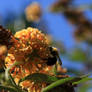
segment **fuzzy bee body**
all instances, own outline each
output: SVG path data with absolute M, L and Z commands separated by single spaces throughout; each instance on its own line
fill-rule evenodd
M 49 67 L 50 66 L 56 64 L 57 61 L 57 57 L 52 57 L 48 58 L 48 59 L 46 63 Z
M 49 47 L 49 49 L 51 53 L 52 56 L 47 58 L 48 59 L 43 59 L 48 61 L 45 63 L 49 66 L 51 66 L 55 64 L 56 64 L 57 60 L 58 60 L 60 65 L 62 65 L 61 59 L 60 59 L 57 48 L 53 47 Z

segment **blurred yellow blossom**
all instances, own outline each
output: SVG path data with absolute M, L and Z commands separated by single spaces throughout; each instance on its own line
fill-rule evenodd
M 0 55 L 4 55 L 7 51 L 7 47 L 4 45 L 0 45 Z
M 1 69 L 4 62 L 5 57 L 7 52 L 7 47 L 4 45 L 0 45 L 0 67 Z
M 33 22 L 39 21 L 40 18 L 42 14 L 42 11 L 40 6 L 39 3 L 35 2 L 34 2 L 28 6 L 25 10 L 26 17 L 28 21 L 35 21 Z

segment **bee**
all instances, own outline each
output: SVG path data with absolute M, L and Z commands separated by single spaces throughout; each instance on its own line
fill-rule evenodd
M 50 46 L 49 49 L 51 53 L 52 56 L 47 58 L 48 59 L 43 59 L 48 61 L 45 63 L 49 66 L 55 65 L 58 59 L 60 65 L 62 65 L 62 62 L 59 56 L 59 54 L 57 48 L 53 47 Z

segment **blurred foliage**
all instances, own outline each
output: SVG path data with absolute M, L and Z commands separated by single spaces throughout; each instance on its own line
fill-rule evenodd
M 90 9 L 91 11 L 92 4 L 86 5 L 87 4 L 83 5 L 76 5 L 74 4 L 74 0 L 58 0 L 50 6 L 50 8 L 51 12 L 56 13 L 62 14 L 69 22 L 70 23 L 75 27 L 73 34 L 73 38 L 74 37 L 77 45 L 77 43 L 80 44 L 78 43 L 84 44 L 84 43 L 88 46 L 84 49 L 86 50 L 84 52 L 83 47 L 81 48 L 76 48 L 76 46 L 72 48 L 74 49 L 70 49 L 66 51 L 66 58 L 68 57 L 69 60 L 78 62 L 82 62 L 85 66 L 84 73 L 87 72 L 92 71 L 92 58 L 91 60 L 92 56 L 92 21 L 87 19 L 85 15 L 84 14 L 84 13 L 86 9 Z M 92 83 L 90 83 L 89 86 L 88 86 L 84 84 L 81 85 L 78 91 L 79 92 L 88 92 L 89 87 L 91 84 L 92 86 Z M 81 72 L 74 70 L 69 70 L 68 68 L 69 72 L 71 72 L 75 74 L 82 74 L 83 72 L 84 71 L 79 71 Z
M 71 49 L 71 53 L 70 51 L 68 58 L 69 57 L 70 60 L 75 61 L 80 61 L 78 62 L 82 61 L 80 62 L 84 61 L 84 63 L 87 59 L 87 56 L 85 52 L 83 51 L 81 50 L 83 49 L 76 48 L 72 51 Z
M 91 50 L 92 42 L 91 44 L 92 38 L 91 39 L 92 35 L 92 22 L 88 20 L 84 14 L 85 8 L 82 10 L 81 8 L 83 5 L 81 6 L 82 5 L 78 6 L 74 6 L 76 5 L 72 2 L 75 0 L 57 0 L 56 2 L 51 5 L 51 12 L 58 13 L 58 11 L 60 15 L 60 13 L 75 27 L 74 31 L 73 36 L 75 39 L 77 45 L 77 42 L 79 42 L 78 45 L 79 43 L 84 44 L 84 42 L 87 46 L 86 50 L 84 52 L 82 48 L 79 48 L 81 49 L 75 47 L 75 49 L 71 50 L 67 50 L 68 55 L 67 53 L 66 56 L 68 56 L 70 60 L 75 61 L 79 61 L 86 62 L 86 64 L 85 64 L 86 66 L 88 62 L 89 64 L 88 60 L 89 62 L 89 58 L 91 58 Z M 86 5 L 88 6 L 84 5 L 84 7 L 88 7 L 86 8 L 89 9 L 91 5 L 90 3 L 90 6 Z M 63 11 L 62 9 L 63 7 Z M 90 45 L 90 49 L 89 47 Z M 91 65 L 91 62 L 90 63 Z

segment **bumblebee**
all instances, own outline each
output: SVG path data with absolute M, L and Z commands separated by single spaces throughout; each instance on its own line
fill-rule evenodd
M 62 62 L 59 56 L 59 54 L 57 48 L 53 47 L 50 46 L 49 49 L 51 53 L 52 56 L 47 58 L 48 59 L 43 59 L 48 61 L 45 63 L 49 66 L 51 66 L 55 64 L 56 64 L 57 60 L 58 60 L 60 65 L 62 65 Z

